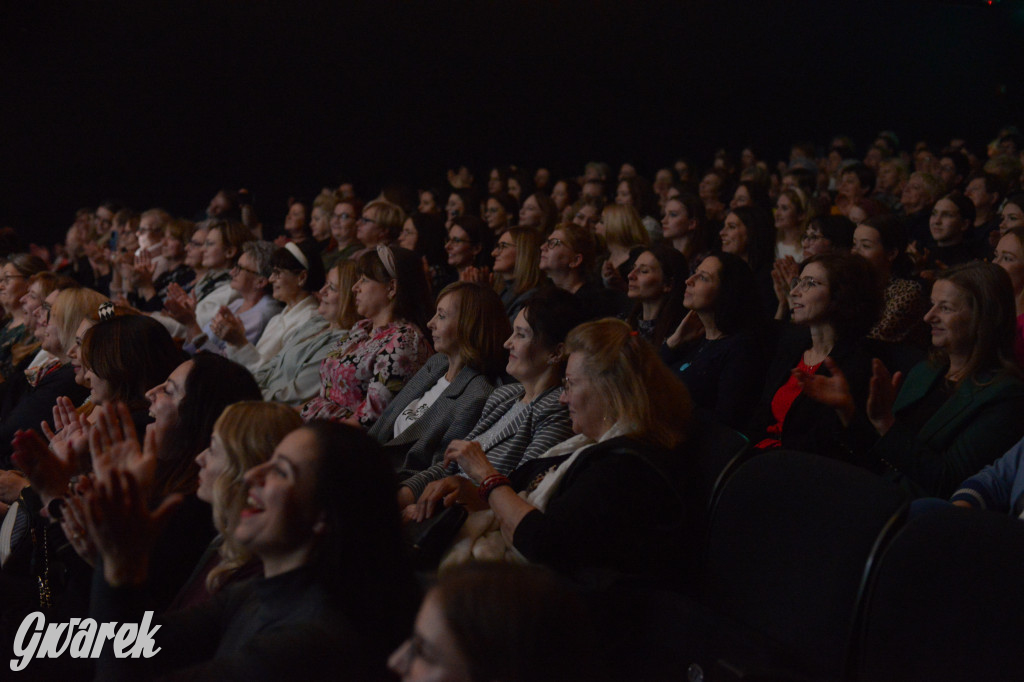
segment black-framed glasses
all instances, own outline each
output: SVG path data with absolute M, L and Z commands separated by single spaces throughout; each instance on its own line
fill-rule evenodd
M 258 277 L 263 276 L 258 271 L 242 266 L 237 263 L 231 268 L 232 272 L 239 271 L 246 272 Z
M 473 242 L 469 239 L 465 239 L 457 237 L 449 237 L 445 240 L 445 244 L 469 244 Z
M 49 322 L 52 310 L 52 306 L 50 304 L 43 302 L 40 307 L 42 322 L 45 324 Z
M 363 216 L 358 219 L 357 223 L 361 225 L 364 224 L 375 224 L 378 222 L 377 221 L 373 219 L 367 218 Z
M 514 248 L 514 244 L 506 242 L 499 242 L 494 246 L 494 251 L 499 253 L 508 248 Z
M 563 240 L 556 238 L 549 238 L 542 244 L 550 249 L 555 248 L 564 244 Z

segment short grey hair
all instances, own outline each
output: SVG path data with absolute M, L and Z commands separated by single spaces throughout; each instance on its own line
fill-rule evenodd
M 242 252 L 249 255 L 254 262 L 255 268 L 262 277 L 270 278 L 272 270 L 271 262 L 273 254 L 278 248 L 271 242 L 262 240 L 255 240 L 244 243 L 242 247 Z

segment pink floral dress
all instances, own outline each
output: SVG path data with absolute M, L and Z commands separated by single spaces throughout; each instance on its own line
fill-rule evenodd
M 305 405 L 301 413 L 303 420 L 324 419 L 339 421 L 355 415 L 364 427 L 370 427 L 380 416 L 391 400 L 424 364 L 432 352 L 426 338 L 414 324 L 400 321 L 372 330 L 370 319 L 364 319 L 357 323 L 346 338 L 322 360 L 320 368 L 321 384 L 320 394 Z

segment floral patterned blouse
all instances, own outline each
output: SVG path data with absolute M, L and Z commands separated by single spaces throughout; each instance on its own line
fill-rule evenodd
M 426 338 L 414 324 L 398 321 L 373 330 L 371 320 L 365 319 L 353 326 L 350 333 L 320 363 L 321 386 L 319 395 L 308 402 L 300 413 L 304 420 L 323 419 L 338 421 L 355 416 L 364 427 L 370 427 L 379 417 L 392 399 L 424 364 L 432 352 Z

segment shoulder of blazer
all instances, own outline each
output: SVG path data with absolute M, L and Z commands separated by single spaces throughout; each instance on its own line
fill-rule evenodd
M 560 401 L 561 391 L 561 386 L 557 384 L 546 390 L 531 402 L 531 407 L 536 412 L 545 413 L 558 410 L 562 408 Z

